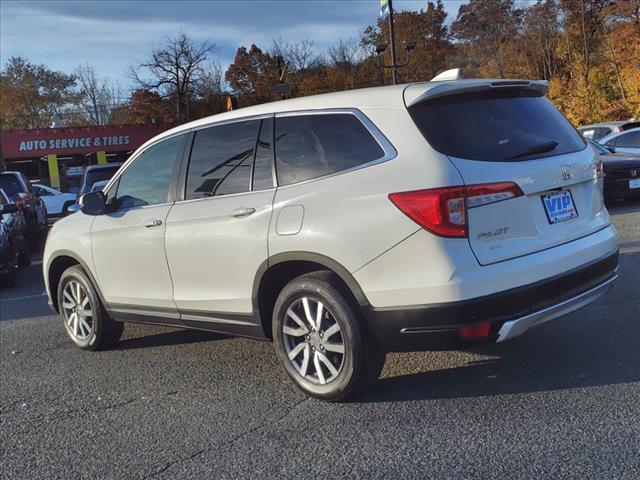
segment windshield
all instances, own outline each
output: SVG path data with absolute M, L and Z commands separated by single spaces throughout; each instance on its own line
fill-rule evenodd
M 489 161 L 517 161 L 575 152 L 585 148 L 584 140 L 574 128 L 552 104 L 549 100 L 537 92 L 521 89 L 504 89 L 460 94 L 428 100 L 410 107 L 409 111 L 414 121 L 432 147 L 441 153 L 458 158 Z

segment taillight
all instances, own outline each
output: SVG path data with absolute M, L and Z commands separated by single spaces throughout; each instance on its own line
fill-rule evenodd
M 393 193 L 389 195 L 390 200 L 406 215 L 421 226 L 431 232 L 442 237 L 462 238 L 468 236 L 467 219 L 467 210 L 476 207 L 524 195 L 521 190 L 514 182 L 501 182 L 498 183 L 448 187 L 405 192 Z
M 489 336 L 491 329 L 491 324 L 488 322 L 482 322 L 472 326 L 461 327 L 457 329 L 458 335 L 462 338 L 466 340 L 470 340 L 482 338 Z

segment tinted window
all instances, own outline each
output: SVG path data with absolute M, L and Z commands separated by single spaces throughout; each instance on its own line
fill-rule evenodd
M 358 166 L 383 157 L 385 153 L 363 124 L 353 114 L 318 114 L 280 117 L 276 119 L 276 167 L 279 185 L 286 185 L 318 177 Z
M 519 89 L 504 89 L 448 96 L 422 102 L 409 108 L 412 118 L 432 147 L 442 153 L 459 158 L 490 161 L 526 160 L 578 151 L 585 147 L 584 141 L 573 127 L 546 98 L 535 92 Z
M 273 119 L 267 119 L 262 121 L 256 151 L 253 175 L 253 190 L 259 190 L 273 188 L 273 175 L 272 171 L 273 153 Z
M 17 194 L 22 192 L 22 187 L 19 182 L 17 178 L 14 174 L 4 174 L 0 176 L 0 188 L 5 191 L 6 195 L 12 200 Z
M 112 179 L 110 178 L 113 177 L 120 167 L 120 165 L 117 166 L 100 168 L 96 169 L 92 169 L 87 171 L 85 176 L 83 192 L 91 191 L 93 184 L 99 181 Z
M 630 133 L 623 134 L 617 137 L 615 142 L 615 146 L 625 148 L 640 148 L 640 132 L 628 132 Z
M 251 170 L 260 121 L 253 121 L 240 122 L 212 127 L 198 131 L 195 136 L 188 170 L 186 192 L 185 198 L 190 199 L 245 192 L 250 190 Z
M 173 170 L 177 155 L 184 137 L 175 137 L 150 148 L 135 159 L 119 177 L 116 195 L 116 208 L 121 209 L 167 203 Z

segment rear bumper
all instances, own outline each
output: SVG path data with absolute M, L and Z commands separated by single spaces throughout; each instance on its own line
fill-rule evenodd
M 583 307 L 608 291 L 617 276 L 618 250 L 611 254 L 564 273 L 530 284 L 477 298 L 462 301 L 400 308 L 384 308 L 364 307 L 364 312 L 381 347 L 387 351 L 403 351 L 449 349 L 468 344 L 461 339 L 456 331 L 460 328 L 487 322 L 491 324 L 489 335 L 483 341 L 503 341 L 521 334 L 530 328 Z
M 617 179 L 605 177 L 604 186 L 604 194 L 605 198 L 621 198 L 640 197 L 640 188 L 633 189 L 629 188 L 629 182 L 633 178 Z

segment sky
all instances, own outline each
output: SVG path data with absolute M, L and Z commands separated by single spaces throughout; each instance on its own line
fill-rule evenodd
M 70 73 L 80 65 L 91 64 L 100 77 L 109 78 L 126 89 L 130 82 L 126 76 L 127 68 L 148 58 L 153 48 L 162 46 L 168 36 L 174 36 L 182 30 L 197 41 L 209 40 L 216 44 L 218 59 L 224 69 L 232 62 L 238 46 L 250 46 L 253 42 L 262 48 L 270 48 L 273 38 L 280 37 L 286 42 L 308 39 L 314 42 L 314 48 L 320 52 L 340 39 L 358 38 L 363 28 L 376 22 L 379 10 L 379 0 L 304 0 L 276 1 L 270 0 L 196 1 L 17 1 L 0 0 L 0 59 L 3 66 L 10 56 L 20 55 L 35 63 L 43 63 L 52 69 Z M 426 7 L 427 0 L 393 0 L 395 10 L 419 10 Z M 445 0 L 444 4 L 449 14 L 447 21 L 451 22 L 464 0 Z

